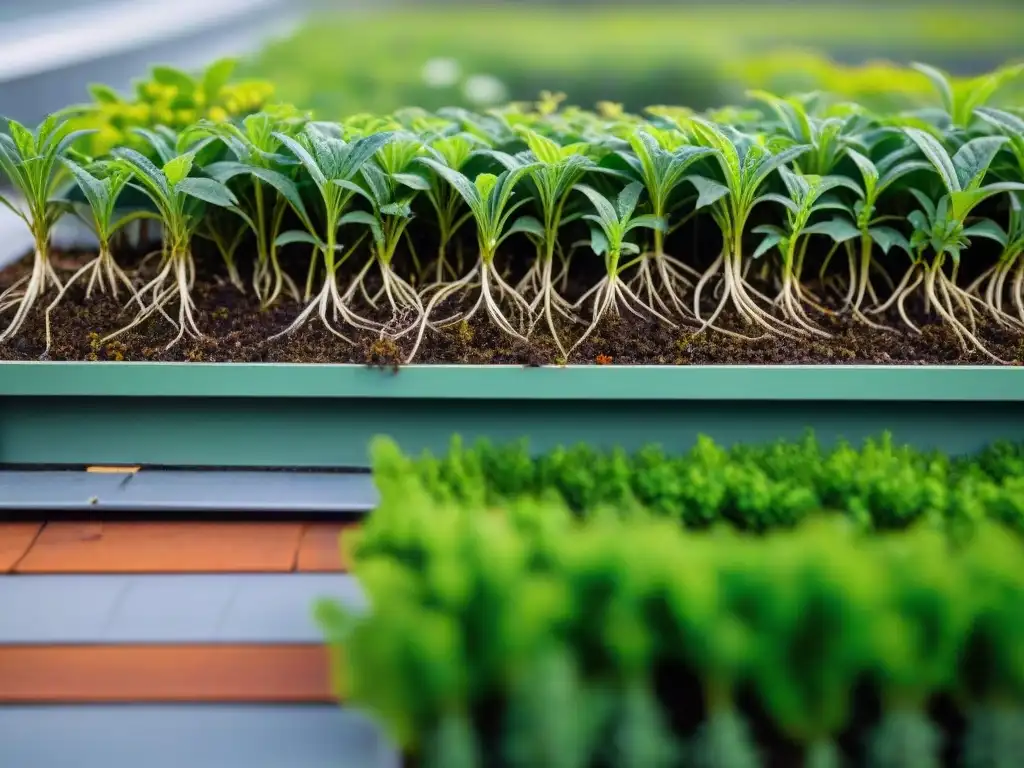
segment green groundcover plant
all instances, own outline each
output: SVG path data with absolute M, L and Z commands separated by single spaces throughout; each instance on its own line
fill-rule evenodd
M 485 320 L 510 339 L 550 336 L 563 360 L 607 318 L 637 316 L 693 335 L 716 332 L 747 339 L 828 337 L 830 316 L 922 335 L 922 322 L 943 325 L 964 351 L 1000 362 L 979 337 L 980 325 L 1024 332 L 1024 278 L 1020 208 L 1024 186 L 1024 117 L 988 105 L 995 92 L 1024 73 L 1024 67 L 1008 68 L 963 84 L 923 64 L 917 68 L 933 85 L 939 108 L 878 114 L 824 94 L 789 96 L 752 92 L 756 108 L 696 114 L 684 109 L 651 108 L 645 116 L 565 107 L 553 93 L 531 107 L 516 105 L 484 111 L 408 109 L 389 116 L 356 115 L 340 123 L 314 121 L 292 109 L 258 113 L 232 124 L 206 119 L 180 130 L 167 126 L 133 131 L 142 149 L 125 145 L 91 158 L 68 123 L 52 119 L 35 132 L 13 122 L 0 147 L 0 171 L 28 202 L 23 216 L 37 242 L 32 276 L 0 295 L 0 312 L 10 314 L 2 338 L 15 336 L 41 295 L 63 287 L 47 258 L 54 221 L 68 206 L 97 191 L 88 179 L 128 178 L 106 187 L 103 210 L 140 205 L 155 214 L 163 233 L 162 245 L 132 273 L 134 316 L 112 337 L 145 320 L 165 320 L 178 331 L 175 340 L 204 335 L 194 313 L 197 237 L 216 244 L 210 270 L 221 269 L 239 291 L 253 292 L 267 308 L 294 301 L 294 321 L 283 336 L 316 321 L 347 342 L 354 331 L 375 334 L 404 361 L 413 361 L 425 335 L 473 320 Z M 109 278 L 120 255 L 109 242 L 101 262 Z
M 759 534 L 793 527 L 822 512 L 841 517 L 859 531 L 897 531 L 919 524 L 945 531 L 958 540 L 982 521 L 995 521 L 1024 534 L 1024 453 L 1019 445 L 999 442 L 972 456 L 954 458 L 895 444 L 888 434 L 856 446 L 843 442 L 826 449 L 810 434 L 805 439 L 725 448 L 702 435 L 690 451 L 675 456 L 652 444 L 635 452 L 598 449 L 584 444 L 535 454 L 524 441 L 500 445 L 483 441 L 467 446 L 456 436 L 445 455 L 406 456 L 390 439 L 377 438 L 371 454 L 375 483 L 385 503 L 400 504 L 409 477 L 435 502 L 483 509 L 529 498 L 563 505 L 585 520 L 609 507 L 625 518 L 635 513 L 673 520 L 686 529 L 701 530 L 724 524 L 744 532 Z
M 325 600 L 315 610 L 333 650 L 336 690 L 348 703 L 371 714 L 405 752 L 408 765 L 443 768 L 494 767 L 801 766 L 1007 766 L 1019 762 L 1024 711 L 1024 543 L 1004 528 L 982 524 L 969 540 L 957 543 L 929 526 L 865 536 L 841 518 L 811 520 L 793 530 L 752 538 L 734 531 L 686 532 L 672 521 L 634 511 L 624 516 L 613 503 L 581 520 L 562 503 L 527 499 L 489 507 L 434 500 L 413 474 L 405 476 L 401 500 L 386 499 L 349 545 L 369 606 L 352 611 Z

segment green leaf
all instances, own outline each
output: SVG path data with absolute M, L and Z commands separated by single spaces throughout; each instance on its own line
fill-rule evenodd
M 955 167 L 947 151 L 934 137 L 923 131 L 913 128 L 905 128 L 904 131 L 919 148 L 939 174 L 947 191 L 952 192 L 960 191 L 961 187 Z
M 229 188 L 213 179 L 201 178 L 187 178 L 175 185 L 175 192 L 184 194 L 215 206 L 224 207 L 234 207 L 238 205 L 238 200 Z
M 830 220 L 816 223 L 809 226 L 803 230 L 803 234 L 807 235 L 814 234 L 820 234 L 829 236 L 834 242 L 841 243 L 859 237 L 861 233 L 860 230 L 847 220 L 839 218 L 835 218 Z
M 983 201 L 998 194 L 1009 192 L 1024 191 L 1024 183 L 1014 182 L 999 182 L 976 189 L 967 190 L 953 193 L 950 197 L 951 201 L 951 214 L 957 221 L 963 221 L 972 210 Z
M 596 255 L 603 255 L 607 253 L 609 248 L 609 244 L 608 239 L 603 230 L 599 228 L 591 228 L 590 232 L 591 238 L 591 247 Z
M 176 187 L 180 182 L 187 178 L 193 166 L 194 158 L 193 154 L 185 154 L 172 159 L 163 166 L 162 170 L 168 182 L 172 187 Z
M 795 214 L 799 212 L 799 207 L 797 203 L 790 198 L 774 193 L 766 193 L 756 198 L 752 203 L 752 207 L 764 202 L 773 202 L 783 206 Z
M 477 187 L 462 173 L 431 158 L 419 158 L 419 162 L 427 166 L 451 185 L 474 211 L 480 206 L 482 199 Z
M 616 208 L 619 221 L 626 221 L 632 216 L 644 187 L 642 183 L 638 182 L 632 182 L 621 190 L 616 200 Z
M 690 182 L 698 191 L 698 198 L 695 204 L 695 210 L 699 210 L 713 204 L 730 193 L 729 187 L 701 176 L 688 176 L 685 180 Z
M 995 222 L 989 219 L 985 219 L 963 230 L 963 235 L 969 238 L 978 237 L 995 241 L 1005 248 L 1008 243 L 1008 237 L 1005 231 Z
M 312 227 L 298 188 L 292 180 L 277 171 L 259 167 L 250 167 L 249 169 L 253 176 L 273 187 L 290 205 L 306 226 L 311 230 Z
M 948 76 L 944 72 L 926 64 L 916 63 L 912 63 L 911 67 L 927 77 L 939 95 L 943 106 L 946 112 L 952 116 L 955 110 L 955 99 L 953 87 Z
M 184 71 L 168 66 L 158 65 L 151 68 L 152 79 L 157 83 L 177 87 L 183 95 L 189 96 L 194 92 L 196 83 L 194 79 Z
M 298 141 L 292 137 L 276 131 L 273 136 L 292 152 L 310 175 L 317 186 L 322 192 L 327 182 L 326 177 L 316 160 L 304 146 Z
M 291 230 L 280 234 L 274 241 L 275 247 L 281 247 L 292 244 L 299 243 L 312 245 L 322 249 L 326 247 L 323 242 L 308 232 L 296 230 Z
M 237 60 L 228 58 L 216 61 L 207 68 L 202 78 L 202 89 L 208 100 L 216 99 L 220 93 L 230 80 L 237 67 Z
M 668 228 L 665 219 L 651 214 L 644 214 L 631 219 L 626 226 L 624 231 L 627 232 L 637 228 L 643 228 L 666 232 Z
M 1010 135 L 1019 135 L 1024 136 L 1024 118 L 1002 110 L 989 107 L 982 107 L 975 110 L 976 115 L 992 125 L 1000 129 Z
M 988 169 L 999 150 L 1009 140 L 1005 137 L 999 136 L 978 137 L 967 142 L 957 151 L 952 160 L 961 189 L 974 189 L 980 185 Z
M 419 191 L 425 191 L 430 189 L 430 182 L 421 175 L 413 173 L 396 173 L 391 176 L 392 179 L 406 187 Z
M 880 177 L 880 172 L 871 160 L 856 150 L 848 149 L 846 153 L 854 162 L 860 171 L 864 181 L 864 188 L 861 192 L 861 197 L 865 191 L 870 198 L 877 185 Z
M 586 195 L 593 205 L 597 212 L 599 219 L 605 223 L 613 223 L 618 221 L 618 217 L 614 206 L 598 191 L 587 185 L 580 184 L 576 186 L 576 189 Z
M 369 213 L 364 211 L 353 211 L 343 215 L 339 221 L 339 225 L 354 224 L 361 224 L 370 227 L 375 242 L 379 245 L 384 242 L 384 235 L 380 223 L 376 217 Z
M 773 233 L 766 236 L 757 247 L 750 258 L 757 260 L 771 249 L 779 245 L 783 239 L 781 235 Z
M 516 233 L 525 233 L 534 235 L 540 238 L 544 238 L 546 234 L 545 230 L 541 222 L 534 217 L 530 216 L 522 216 L 514 221 L 504 234 L 507 236 Z
M 884 226 L 878 226 L 876 227 L 871 227 L 868 231 L 873 240 L 882 249 L 883 253 L 888 254 L 893 247 L 898 247 L 910 255 L 911 249 L 910 244 L 904 236 L 898 231 L 890 227 Z
M 96 103 L 105 105 L 109 105 L 122 103 L 122 98 L 114 89 L 106 85 L 100 84 L 91 84 L 86 88 Z
M 21 158 L 26 159 L 36 156 L 38 151 L 36 144 L 36 140 L 32 132 L 19 122 L 12 120 L 8 120 L 8 126 L 10 135 L 14 143 Z

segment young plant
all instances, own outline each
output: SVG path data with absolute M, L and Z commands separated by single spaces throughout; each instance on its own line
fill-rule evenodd
M 809 303 L 822 313 L 828 311 L 808 298 L 800 280 L 805 253 L 811 236 L 817 234 L 827 235 L 834 241 L 832 253 L 843 243 L 858 236 L 858 230 L 849 222 L 841 218 L 834 218 L 810 224 L 810 219 L 820 211 L 844 207 L 841 203 L 826 196 L 830 190 L 853 185 L 848 178 L 840 176 L 801 175 L 780 167 L 780 172 L 790 197 L 783 197 L 769 193 L 766 197 L 783 205 L 786 210 L 786 226 L 762 225 L 754 228 L 753 232 L 767 235 L 750 257 L 755 260 L 773 248 L 778 249 L 782 262 L 782 283 L 780 291 L 773 303 L 780 309 L 784 318 L 791 324 L 804 332 L 830 337 L 828 333 L 814 326 L 802 305 Z
M 876 305 L 880 304 L 871 279 L 872 255 L 875 244 L 887 255 L 895 245 L 910 255 L 910 246 L 905 237 L 897 229 L 887 226 L 885 222 L 900 218 L 879 214 L 878 209 L 880 197 L 901 179 L 914 172 L 931 168 L 927 161 L 909 158 L 916 152 L 916 145 L 911 144 L 888 153 L 876 163 L 854 149 L 848 149 L 847 154 L 857 167 L 863 182 L 854 189 L 859 197 L 852 211 L 859 234 L 859 255 L 848 241 L 846 245 L 851 277 L 842 308 L 850 311 L 855 320 L 877 327 L 882 327 L 870 320 L 862 309 L 865 296 L 869 294 Z
M 93 165 L 90 171 L 65 157 L 63 161 L 86 199 L 86 204 L 78 203 L 71 204 L 76 215 L 91 227 L 98 241 L 98 254 L 75 272 L 62 287 L 46 311 L 46 345 L 50 346 L 50 315 L 70 288 L 82 277 L 89 275 L 84 298 L 89 299 L 96 287 L 102 293 L 118 300 L 120 288 L 124 288 L 141 309 L 144 305 L 130 278 L 117 263 L 111 251 L 111 240 L 125 226 L 134 220 L 159 218 L 154 212 L 142 210 L 118 215 L 118 202 L 131 177 L 131 173 L 108 161 L 101 161 Z
M 530 291 L 534 294 L 530 304 L 531 311 L 536 312 L 538 308 L 563 358 L 568 356 L 555 326 L 554 311 L 570 322 L 577 322 L 569 302 L 558 293 L 555 287 L 554 264 L 556 254 L 559 250 L 558 235 L 563 226 L 578 218 L 578 214 L 566 215 L 565 209 L 577 183 L 588 173 L 597 169 L 596 164 L 585 154 L 589 146 L 583 143 L 575 143 L 563 146 L 537 132 L 524 128 L 519 131 L 527 142 L 529 152 L 517 157 L 497 152 L 493 153 L 508 169 L 522 165 L 533 165 L 528 177 L 534 189 L 534 197 L 540 217 L 536 237 L 538 241 L 538 256 L 517 288 L 519 292 Z
M 242 225 L 251 223 L 256 242 L 256 261 L 253 277 L 253 290 L 263 306 L 269 306 L 276 302 L 286 284 L 296 300 L 300 298 L 296 287 L 280 266 L 276 241 L 289 206 L 300 211 L 300 217 L 307 218 L 298 188 L 291 175 L 296 161 L 282 154 L 282 143 L 275 135 L 276 131 L 292 135 L 306 123 L 301 118 L 279 119 L 265 112 L 246 117 L 239 126 L 229 122 L 201 122 L 191 132 L 197 135 L 215 137 L 227 146 L 236 159 L 208 164 L 203 170 L 221 183 L 229 185 L 236 179 L 244 179 L 249 183 L 236 190 L 248 214 Z
M 372 238 L 372 259 L 359 271 L 343 297 L 346 302 L 352 299 L 356 291 L 360 289 L 371 306 L 376 307 L 381 296 L 385 295 L 392 312 L 391 324 L 404 325 L 389 336 L 397 339 L 422 324 L 425 308 L 414 286 L 395 271 L 393 264 L 394 256 L 412 218 L 411 203 L 416 193 L 427 188 L 428 182 L 421 176 L 413 173 L 399 172 L 389 173 L 371 160 L 360 168 L 361 184 L 350 182 L 350 189 L 367 200 L 372 212 L 352 211 L 342 216 L 341 224 L 361 224 L 369 227 Z M 382 286 L 375 297 L 368 296 L 364 281 L 373 265 L 378 267 Z M 383 149 L 394 148 L 396 144 L 392 143 Z
M 982 343 L 974 333 L 976 323 L 972 306 L 978 299 L 958 286 L 955 281 L 962 250 L 969 245 L 971 236 L 988 230 L 982 225 L 980 230 L 967 226 L 967 217 L 980 203 L 998 194 L 1024 190 L 1024 184 L 1017 182 L 998 182 L 983 186 L 984 179 L 995 155 L 1006 141 L 1005 137 L 981 137 L 965 142 L 952 158 L 943 146 L 929 134 L 917 129 L 905 129 L 907 134 L 927 158 L 939 176 L 946 193 L 936 204 L 914 189 L 921 208 L 909 216 L 914 228 L 911 244 L 915 259 L 893 294 L 900 303 L 919 283 L 923 283 L 927 307 L 933 307 L 954 332 L 963 349 L 972 347 L 996 361 L 1000 362 Z M 947 256 L 953 263 L 952 277 L 942 270 Z M 968 318 L 969 327 L 956 317 L 960 309 Z M 926 253 L 930 249 L 933 253 L 931 264 L 927 264 Z M 919 331 L 904 315 L 904 320 L 913 331 Z
M 315 312 L 330 333 L 350 344 L 354 343 L 334 327 L 328 315 L 343 319 L 349 326 L 376 331 L 378 325 L 354 312 L 348 305 L 338 288 L 338 272 L 353 250 L 343 251 L 337 240 L 338 231 L 347 208 L 356 194 L 351 184 L 362 167 L 371 160 L 375 153 L 393 139 L 393 133 L 379 133 L 361 138 L 349 143 L 323 130 L 316 124 L 309 124 L 297 139 L 279 132 L 273 134 L 300 162 L 319 193 L 323 207 L 323 227 L 318 231 L 303 207 L 292 205 L 307 231 L 286 232 L 277 238 L 277 245 L 296 242 L 314 245 L 305 291 L 307 306 L 287 329 L 271 337 L 276 338 L 293 333 L 304 325 Z M 312 287 L 319 259 L 323 259 L 324 279 L 320 291 L 312 297 Z
M 59 198 L 59 192 L 65 181 L 67 169 L 60 162 L 76 140 L 91 132 L 71 130 L 68 124 L 51 115 L 33 132 L 15 120 L 8 120 L 10 135 L 0 134 L 0 169 L 24 201 L 24 210 L 0 195 L 0 203 L 13 212 L 30 229 L 34 243 L 32 272 L 0 293 L 0 313 L 14 308 L 14 316 L 0 335 L 0 343 L 9 340 L 21 329 L 34 306 L 52 286 L 59 291 L 63 286 L 50 261 L 50 236 L 55 223 L 67 208 Z
M 168 159 L 160 169 L 143 155 L 129 148 L 115 149 L 113 167 L 131 176 L 131 186 L 146 195 L 157 208 L 164 231 L 164 241 L 157 275 L 138 291 L 142 306 L 130 324 L 108 336 L 105 341 L 127 332 L 158 312 L 179 330 L 174 339 L 167 345 L 168 350 L 184 337 L 202 338 L 202 334 L 196 323 L 194 302 L 190 293 L 195 279 L 195 263 L 191 246 L 192 239 L 203 220 L 203 214 L 207 206 L 229 208 L 244 216 L 237 208 L 238 200 L 226 186 L 212 179 L 189 176 L 195 162 L 196 150 L 192 149 Z M 165 310 L 178 301 L 178 316 L 176 322 Z M 151 297 L 146 304 L 147 293 Z
M 600 321 L 609 313 L 619 317 L 623 309 L 645 320 L 642 310 L 670 325 L 674 324 L 643 301 L 622 279 L 622 273 L 642 259 L 640 246 L 626 240 L 627 234 L 638 229 L 665 230 L 665 221 L 651 214 L 634 215 L 643 186 L 640 182 L 631 182 L 620 192 L 614 204 L 594 189 L 585 185 L 578 185 L 577 189 L 588 197 L 597 214 L 586 214 L 583 218 L 597 225 L 591 228 L 591 246 L 595 254 L 604 258 L 605 275 L 596 285 L 584 294 L 574 308 L 580 307 L 593 296 L 591 322 L 582 335 L 573 345 L 570 352 L 581 344 L 597 327 Z M 623 255 L 634 255 L 634 259 L 625 263 L 621 261 Z
M 1024 74 L 1024 64 L 1006 66 L 990 73 L 962 81 L 956 82 L 946 73 L 934 67 L 915 62 L 911 67 L 926 76 L 939 96 L 945 120 L 955 129 L 966 130 L 974 118 L 976 110 L 985 106 L 998 90 Z
M 768 106 L 775 114 L 780 124 L 782 136 L 792 145 L 809 147 L 808 151 L 798 161 L 801 173 L 820 176 L 831 174 L 854 139 L 848 132 L 859 124 L 856 117 L 844 120 L 838 117 L 820 119 L 808 113 L 807 105 L 801 99 L 794 97 L 785 98 L 760 90 L 747 91 L 747 96 Z
M 678 294 L 677 287 L 694 285 L 688 276 L 699 279 L 699 273 L 688 265 L 664 253 L 664 244 L 671 197 L 684 180 L 687 170 L 697 161 L 716 153 L 716 149 L 685 144 L 667 149 L 662 147 L 657 138 L 647 131 L 638 130 L 629 137 L 630 152 L 619 153 L 642 183 L 648 195 L 653 216 L 666 222 L 666 227 L 654 230 L 654 245 L 650 260 L 646 258 L 639 259 L 639 269 L 635 284 L 638 295 L 646 295 L 648 304 L 657 304 L 665 314 L 689 316 L 689 311 Z
M 529 304 L 504 279 L 493 264 L 498 247 L 509 237 L 518 232 L 541 233 L 539 222 L 526 216 L 509 223 L 513 214 L 530 200 L 512 201 L 515 186 L 533 167 L 528 165 L 505 171 L 499 175 L 480 173 L 472 183 L 464 174 L 429 158 L 421 158 L 420 162 L 443 178 L 457 191 L 469 208 L 476 224 L 478 249 L 477 261 L 468 273 L 451 283 L 438 286 L 427 304 L 414 347 L 408 359 L 412 359 L 421 342 L 433 310 L 447 299 L 456 296 L 478 284 L 480 293 L 476 301 L 468 311 L 460 312 L 435 324 L 439 326 L 459 322 L 467 322 L 482 308 L 496 326 L 510 336 L 525 342 L 531 312 Z M 516 326 L 505 316 L 500 305 L 503 299 L 508 300 L 517 314 Z
M 434 210 L 438 232 L 437 254 L 427 270 L 427 274 L 433 273 L 434 282 L 441 285 L 447 277 L 456 278 L 462 273 L 461 252 L 455 268 L 448 263 L 448 248 L 462 226 L 473 218 L 472 212 L 465 209 L 465 202 L 457 190 L 438 174 L 428 174 L 429 189 L 423 192 Z M 453 135 L 436 138 L 424 144 L 422 151 L 432 159 L 460 173 L 474 153 L 486 144 L 473 133 L 460 132 Z
M 1004 231 L 995 221 L 985 220 L 970 227 L 973 236 L 984 237 L 996 241 L 1002 249 L 995 264 L 985 269 L 966 290 L 968 294 L 981 298 L 984 307 L 995 321 L 1005 326 L 1024 327 L 1024 260 L 1020 259 L 1024 251 L 1024 212 L 1020 196 L 1014 193 L 1009 193 L 1010 207 L 1008 227 Z M 1003 300 L 1006 293 L 1006 283 L 1013 272 L 1013 279 L 1010 294 L 1017 316 L 1010 316 L 1003 309 Z M 984 284 L 983 294 L 980 288 Z
M 693 315 L 702 322 L 701 331 L 711 326 L 730 302 L 744 324 L 761 326 L 766 332 L 787 335 L 796 330 L 759 307 L 744 276 L 743 237 L 747 222 L 755 206 L 769 198 L 758 195 L 771 173 L 806 153 L 808 146 L 793 146 L 774 154 L 735 131 L 728 134 L 716 125 L 700 118 L 691 118 L 691 125 L 699 140 L 716 150 L 715 156 L 722 175 L 721 182 L 697 175 L 688 178 L 700 193 L 695 208 L 710 207 L 712 215 L 723 236 L 723 250 L 699 280 L 694 290 Z M 718 305 L 707 320 L 703 319 L 700 305 L 703 289 L 712 278 L 720 274 L 723 286 Z M 743 336 L 729 331 L 731 335 Z

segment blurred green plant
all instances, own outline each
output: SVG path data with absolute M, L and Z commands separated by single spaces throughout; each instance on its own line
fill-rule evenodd
M 845 61 L 872 59 L 882 50 L 905 60 L 922 59 L 955 67 L 966 59 L 988 69 L 1014 53 L 1024 32 L 1022 8 L 973 2 L 969 11 L 951 7 L 890 5 L 869 7 L 766 3 L 737 9 L 710 5 L 658 6 L 431 8 L 404 7 L 383 12 L 318 17 L 289 39 L 273 43 L 243 68 L 246 75 L 273 81 L 281 98 L 313 110 L 321 120 L 361 111 L 387 112 L 414 104 L 429 110 L 454 105 L 481 108 L 505 101 L 533 99 L 545 87 L 568 93 L 569 103 L 591 107 L 599 101 L 620 102 L 634 112 L 652 104 L 675 103 L 703 109 L 734 101 L 747 86 L 777 92 L 827 90 L 885 111 L 906 104 L 905 93 L 930 99 L 926 78 L 888 64 L 872 63 L 863 68 L 832 65 L 827 57 L 803 49 L 837 52 Z
M 463 766 L 601 768 L 684 765 L 725 768 L 780 764 L 827 768 L 844 764 L 852 737 L 872 766 L 934 765 L 942 726 L 923 709 L 936 695 L 962 690 L 958 701 L 971 722 L 965 765 L 1013 765 L 1016 742 L 1007 725 L 1019 721 L 1024 703 L 1019 649 L 1024 620 L 1023 542 L 1001 528 L 982 526 L 967 544 L 956 545 L 927 527 L 865 537 L 840 521 L 824 519 L 758 539 L 726 531 L 694 533 L 645 515 L 600 514 L 596 506 L 584 525 L 558 501 L 522 500 L 489 507 L 435 500 L 414 477 L 405 476 L 402 496 L 386 498 L 354 538 L 355 572 L 368 596 L 368 609 L 350 610 L 326 600 L 315 609 L 333 653 L 336 691 L 351 705 L 370 712 L 423 768 Z M 887 715 L 878 723 L 853 711 L 854 688 L 860 685 L 885 702 Z M 970 687 L 969 652 L 974 646 L 985 673 Z M 997 732 L 1003 737 L 979 745 L 985 734 Z M 748 727 L 753 717 L 769 725 Z

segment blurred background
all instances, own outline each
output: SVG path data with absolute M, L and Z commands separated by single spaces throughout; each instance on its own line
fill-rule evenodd
M 326 120 L 361 111 L 388 111 L 404 106 L 486 106 L 509 100 L 534 100 L 542 89 L 566 94 L 569 103 L 592 108 L 598 100 L 620 103 L 630 110 L 663 103 L 705 108 L 738 101 L 747 87 L 789 92 L 828 89 L 875 106 L 882 88 L 900 84 L 900 90 L 928 101 L 932 97 L 924 76 L 887 66 L 921 59 L 961 75 L 977 74 L 1024 55 L 1024 3 L 1019 0 L 930 1 L 902 0 L 545 0 L 407 0 L 0 0 L 0 114 L 34 122 L 50 111 L 89 99 L 88 83 L 104 82 L 123 92 L 154 63 L 194 69 L 226 54 L 243 57 L 238 77 L 271 81 L 275 100 L 292 102 Z M 1020 100 L 1020 89 L 1003 97 Z

